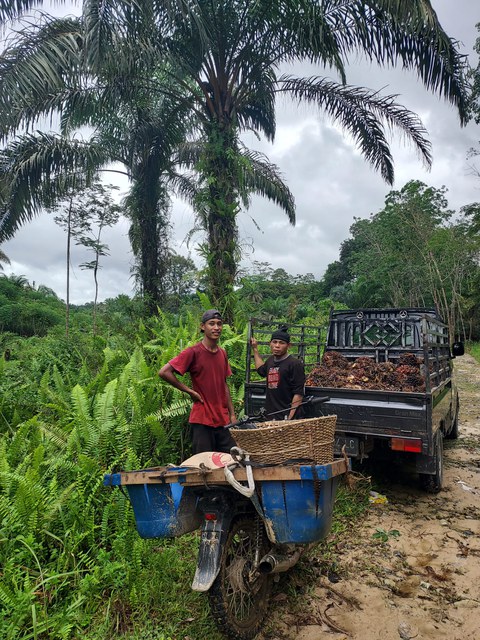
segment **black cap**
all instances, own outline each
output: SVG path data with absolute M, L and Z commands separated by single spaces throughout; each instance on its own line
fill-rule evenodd
M 288 330 L 286 326 L 280 326 L 279 328 L 272 333 L 271 340 L 281 340 L 287 343 L 290 343 L 290 336 L 288 332 Z
M 201 323 L 204 323 L 212 319 L 217 319 L 222 320 L 222 317 L 219 311 L 215 309 L 211 309 L 206 311 L 205 311 L 201 319 Z

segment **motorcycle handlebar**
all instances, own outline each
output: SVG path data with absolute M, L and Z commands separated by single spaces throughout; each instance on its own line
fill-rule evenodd
M 330 400 L 330 396 L 322 396 L 318 397 L 310 396 L 306 403 L 311 404 L 315 404 L 327 402 Z
M 268 415 L 264 412 L 256 416 L 245 416 L 234 422 L 228 424 L 223 427 L 226 429 L 228 429 L 243 425 L 248 423 L 255 422 L 277 415 L 281 413 L 285 413 L 285 410 L 269 413 Z M 317 404 L 327 402 L 331 399 L 327 396 L 313 397 L 315 396 L 308 396 L 304 401 L 296 406 L 303 406 L 309 404 Z

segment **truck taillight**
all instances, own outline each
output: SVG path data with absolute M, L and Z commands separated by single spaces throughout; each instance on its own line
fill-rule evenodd
M 403 451 L 410 452 L 421 453 L 422 449 L 422 444 L 420 439 L 413 439 L 395 438 L 391 438 L 391 449 L 395 451 Z

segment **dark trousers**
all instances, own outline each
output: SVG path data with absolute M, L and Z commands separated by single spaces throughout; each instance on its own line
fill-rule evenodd
M 229 430 L 222 427 L 212 427 L 195 423 L 190 423 L 192 436 L 192 454 L 211 451 L 224 452 L 229 453 L 231 448 L 235 446 L 235 442 L 230 434 Z

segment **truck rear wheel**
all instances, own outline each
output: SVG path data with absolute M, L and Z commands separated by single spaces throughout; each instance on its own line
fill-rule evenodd
M 435 438 L 436 446 L 435 444 L 434 460 L 435 470 L 434 474 L 420 474 L 421 487 L 429 493 L 437 493 L 443 488 L 443 434 L 440 428 L 438 430 Z

